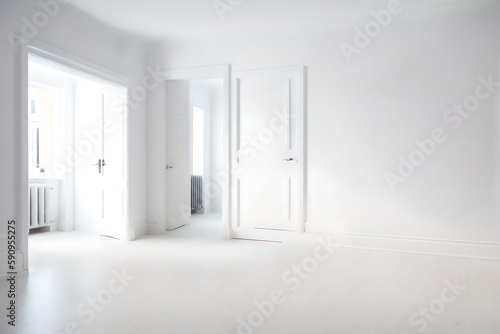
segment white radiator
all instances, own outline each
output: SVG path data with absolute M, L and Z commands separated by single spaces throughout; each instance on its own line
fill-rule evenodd
M 29 224 L 30 228 L 34 228 L 46 226 L 49 226 L 51 222 L 51 209 L 52 193 L 54 189 L 51 185 L 43 184 L 29 184 Z

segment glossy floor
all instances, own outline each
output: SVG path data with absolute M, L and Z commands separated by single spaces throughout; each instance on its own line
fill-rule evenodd
M 17 278 L 17 328 L 8 327 L 3 317 L 1 333 L 45 334 L 51 333 L 133 334 L 232 334 L 236 333 L 289 334 L 363 334 L 376 333 L 399 334 L 427 333 L 444 334 L 500 334 L 500 263 L 491 261 L 438 257 L 380 251 L 357 250 L 338 247 L 338 240 L 331 241 L 325 236 L 314 238 L 300 238 L 282 243 L 271 243 L 236 240 L 225 241 L 221 239 L 220 216 L 211 214 L 195 217 L 190 225 L 162 235 L 149 236 L 127 243 L 82 232 L 30 234 L 30 274 Z M 2 280 L 1 290 L 2 310 L 7 300 L 6 283 Z

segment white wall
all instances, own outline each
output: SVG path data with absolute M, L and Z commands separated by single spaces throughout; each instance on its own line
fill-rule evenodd
M 59 12 L 48 20 L 48 23 L 39 28 L 34 38 L 40 41 L 132 79 L 131 88 L 141 84 L 145 73 L 145 55 L 142 42 L 116 32 L 107 26 L 80 14 L 68 5 L 60 5 Z M 0 99 L 2 103 L 0 129 L 1 155 L 2 159 L 0 185 L 0 218 L 4 223 L 8 218 L 17 218 L 19 210 L 24 210 L 24 203 L 17 203 L 18 157 L 19 148 L 17 137 L 19 126 L 17 122 L 19 83 L 19 73 L 17 69 L 20 54 L 13 48 L 7 37 L 10 32 L 21 34 L 23 26 L 23 17 L 32 22 L 33 16 L 41 10 L 36 1 L 22 0 L 5 0 L 0 2 L 0 62 L 2 77 L 0 84 Z M 129 150 L 130 194 L 129 198 L 130 208 L 130 223 L 139 227 L 137 233 L 145 233 L 146 207 L 146 126 L 145 104 L 143 100 L 137 107 L 130 111 L 130 126 L 129 130 L 130 146 Z M 5 237 L 0 240 L 0 253 L 4 253 L 6 249 Z M 24 248 L 25 237 L 17 243 Z M 5 233 L 6 224 L 2 224 L 1 233 Z M 18 239 L 24 234 L 20 232 Z
M 257 42 L 244 44 L 170 48 L 149 53 L 149 64 L 158 64 L 169 69 L 193 67 L 229 63 L 235 71 L 299 65 L 308 67 L 307 160 L 307 230 L 314 231 L 478 241 L 500 242 L 500 229 L 498 207 L 498 111 L 499 107 L 498 92 L 481 104 L 478 110 L 455 131 L 443 119 L 444 111 L 474 93 L 480 76 L 492 75 L 499 81 L 500 37 L 500 13 L 494 12 L 389 26 L 348 64 L 339 47 L 341 41 L 352 43 L 355 32 L 350 32 L 277 42 Z M 400 155 L 407 157 L 416 147 L 414 141 L 428 138 L 436 127 L 443 128 L 449 137 L 416 171 L 392 192 L 383 175 L 388 171 L 397 172 Z M 150 102 L 149 113 L 158 108 L 156 96 Z

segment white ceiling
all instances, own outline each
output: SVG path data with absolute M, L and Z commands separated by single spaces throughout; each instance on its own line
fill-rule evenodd
M 387 8 L 388 0 L 216 0 L 225 3 L 240 3 L 231 10 L 224 13 L 224 20 L 220 19 L 214 6 L 215 0 L 71 0 L 73 6 L 116 28 L 148 39 L 169 42 L 173 44 L 195 43 L 203 41 L 208 42 L 229 42 L 259 39 L 276 39 L 335 32 L 351 29 L 355 26 L 362 26 L 371 19 L 370 12 Z M 393 23 L 423 20 L 500 9 L 500 0 L 400 0 L 403 11 L 393 17 Z

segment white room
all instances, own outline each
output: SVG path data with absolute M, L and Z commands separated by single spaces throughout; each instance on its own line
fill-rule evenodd
M 164 1 L 0 0 L 0 48 L 2 119 L 0 130 L 2 156 L 0 258 L 0 304 L 5 314 L 0 324 L 3 333 L 371 333 L 411 334 L 416 333 L 499 333 L 500 290 L 496 283 L 500 278 L 500 146 L 498 113 L 500 109 L 500 2 L 495 0 L 382 1 L 224 0 Z

